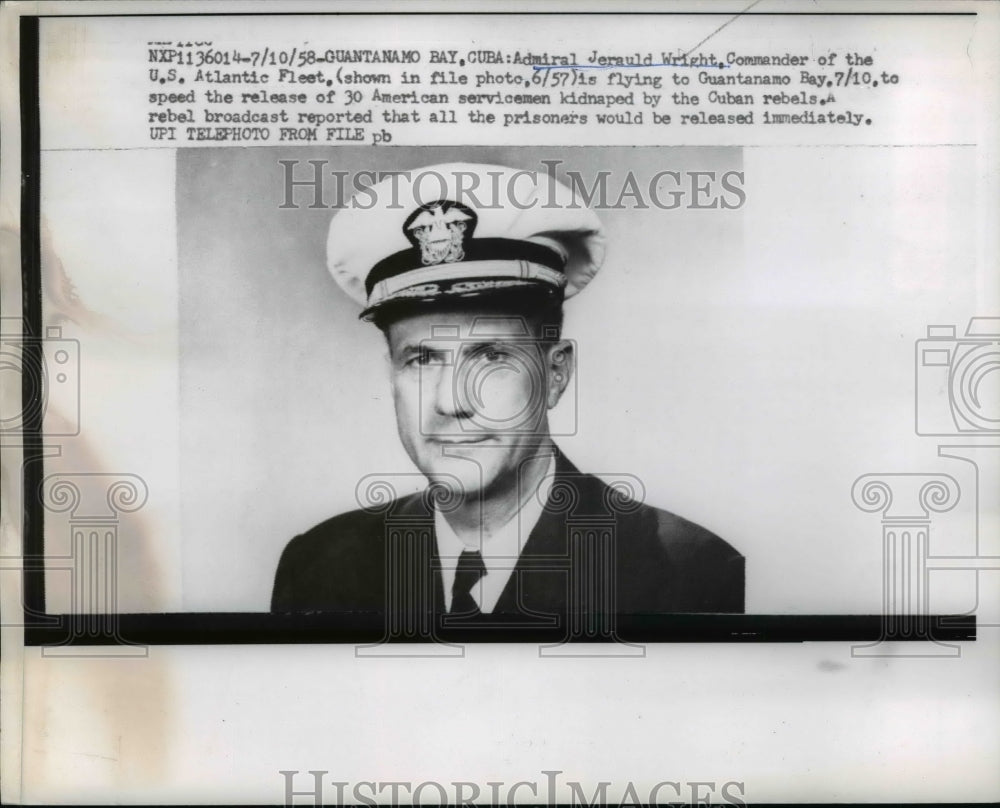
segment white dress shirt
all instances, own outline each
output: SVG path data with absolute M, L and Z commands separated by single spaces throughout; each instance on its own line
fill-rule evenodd
M 555 454 L 550 457 L 548 468 L 536 492 L 508 522 L 491 534 L 483 532 L 479 546 L 467 546 L 456 534 L 441 511 L 435 510 L 435 529 L 438 554 L 440 558 L 446 609 L 451 610 L 452 592 L 459 556 L 465 550 L 480 550 L 487 571 L 472 588 L 470 593 L 482 613 L 491 613 L 495 607 L 516 566 L 520 553 L 541 516 L 554 479 L 555 467 Z

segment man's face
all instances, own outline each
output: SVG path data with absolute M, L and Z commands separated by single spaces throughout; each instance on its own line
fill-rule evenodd
M 394 321 L 387 330 L 396 418 L 401 441 L 414 463 L 429 479 L 464 497 L 489 497 L 515 486 L 520 465 L 538 452 L 539 445 L 547 445 L 549 431 L 547 413 L 556 404 L 567 385 L 573 369 L 572 343 L 539 340 L 530 323 L 520 316 L 472 311 L 419 314 Z

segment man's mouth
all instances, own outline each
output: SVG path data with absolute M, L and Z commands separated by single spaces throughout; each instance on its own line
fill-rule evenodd
M 478 436 L 460 437 L 437 437 L 431 438 L 431 441 L 446 446 L 458 446 L 473 445 L 483 443 L 492 439 L 491 435 L 476 435 Z

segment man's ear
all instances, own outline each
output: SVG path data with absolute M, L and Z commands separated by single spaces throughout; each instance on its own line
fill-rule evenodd
M 547 388 L 547 406 L 550 410 L 558 403 L 569 384 L 575 369 L 575 347 L 573 342 L 568 340 L 561 340 L 548 347 L 546 355 L 548 383 Z

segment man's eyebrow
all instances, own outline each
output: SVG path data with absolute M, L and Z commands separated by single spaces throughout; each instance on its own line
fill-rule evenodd
M 450 353 L 456 350 L 460 350 L 464 352 L 473 352 L 498 347 L 506 346 L 510 341 L 500 337 L 473 340 L 461 339 L 450 342 L 446 345 L 429 345 L 423 341 L 415 343 L 406 343 L 398 348 L 398 355 L 407 355 L 415 353 L 441 354 Z M 519 342 L 524 340 L 519 338 Z
M 399 348 L 399 354 L 425 353 L 441 353 L 450 349 L 428 345 L 422 342 L 416 343 L 407 343 Z

